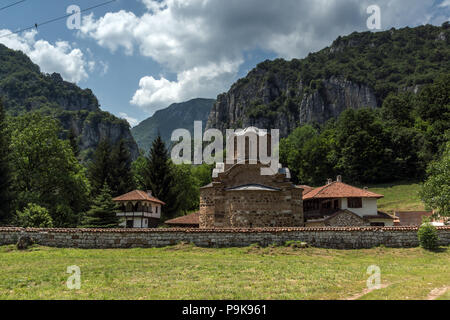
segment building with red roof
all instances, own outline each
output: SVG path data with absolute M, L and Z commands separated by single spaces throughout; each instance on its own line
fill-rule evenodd
M 396 219 L 392 216 L 378 210 L 377 201 L 385 196 L 370 191 L 366 188 L 363 189 L 348 185 L 342 182 L 342 177 L 339 175 L 336 181 L 329 179 L 326 185 L 318 188 L 312 188 L 308 186 L 300 186 L 304 189 L 303 198 L 303 206 L 306 226 L 393 226 Z
M 114 198 L 113 201 L 119 205 L 120 212 L 116 215 L 122 219 L 120 226 L 128 228 L 152 228 L 157 227 L 160 222 L 162 206 L 166 205 L 165 203 L 153 196 L 151 191 L 146 191 L 135 190 L 124 195 Z
M 200 212 L 195 212 L 195 213 L 169 220 L 164 223 L 167 225 L 173 228 L 199 228 L 200 222 Z
M 423 221 L 422 223 L 424 217 L 431 218 L 432 218 L 433 214 L 433 212 L 420 211 L 413 211 L 409 212 L 395 212 L 395 215 L 398 219 L 398 225 L 401 226 L 418 226 L 422 225 Z

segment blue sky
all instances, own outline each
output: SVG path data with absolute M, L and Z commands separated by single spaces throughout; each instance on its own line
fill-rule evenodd
M 24 52 L 47 73 L 58 72 L 68 81 L 76 82 L 81 88 L 91 88 L 98 98 L 103 109 L 128 120 L 133 125 L 172 103 L 185 101 L 195 97 L 214 98 L 219 94 L 228 90 L 231 84 L 265 59 L 303 57 L 328 45 L 338 36 L 348 34 L 354 31 L 367 31 L 367 6 L 375 4 L 380 7 L 381 26 L 383 30 L 393 27 L 415 26 L 427 23 L 439 25 L 450 19 L 450 0 L 316 0 L 312 1 L 296 0 L 121 0 L 82 14 L 82 22 L 79 30 L 68 30 L 65 19 L 43 26 L 35 30 L 1 38 L 5 34 L 54 18 L 64 16 L 69 5 L 77 5 L 83 9 L 102 3 L 107 0 L 28 0 L 13 7 L 0 11 L 0 43 Z M 0 0 L 1 8 L 18 0 Z

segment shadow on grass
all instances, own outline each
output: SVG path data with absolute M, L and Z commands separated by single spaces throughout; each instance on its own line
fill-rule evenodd
M 429 249 L 423 248 L 425 251 L 435 253 L 446 253 L 448 251 L 448 247 L 439 247 L 435 249 Z

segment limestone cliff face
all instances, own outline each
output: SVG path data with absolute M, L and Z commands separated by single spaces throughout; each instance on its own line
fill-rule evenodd
M 117 144 L 120 140 L 124 140 L 133 159 L 136 159 L 139 155 L 138 147 L 131 133 L 129 125 L 125 120 L 119 119 L 108 113 L 100 111 L 90 112 L 81 111 L 77 112 L 63 113 L 57 116 L 66 134 L 72 129 L 78 139 L 78 144 L 81 151 L 81 159 L 86 160 L 91 159 L 94 151 L 101 140 L 106 139 L 113 145 Z
M 219 96 L 210 114 L 207 127 L 221 130 L 252 126 L 268 129 L 280 129 L 281 136 L 286 136 L 298 126 L 312 122 L 323 123 L 332 118 L 336 118 L 347 108 L 377 107 L 377 99 L 373 90 L 367 86 L 351 82 L 341 77 L 330 77 L 329 79 L 316 81 L 316 89 L 306 88 L 301 80 L 297 82 L 291 82 L 278 75 L 269 75 L 263 70 L 257 68 L 251 72 L 247 78 L 233 85 L 229 92 Z
M 54 117 L 60 121 L 62 129 L 61 137 L 66 139 L 71 129 L 77 135 L 81 160 L 85 161 L 89 160 L 98 144 L 102 139 L 107 138 L 112 145 L 118 143 L 121 139 L 125 140 L 133 159 L 137 158 L 139 154 L 138 147 L 131 134 L 130 127 L 127 122 L 101 110 L 97 99 L 90 89 L 82 89 L 75 84 L 63 80 L 60 74 L 44 74 L 23 52 L 11 50 L 0 43 L 0 96 L 9 115 L 15 116 L 30 112 L 38 111 Z
M 441 27 L 428 25 L 413 28 L 393 29 L 381 32 L 355 32 L 349 35 L 338 37 L 331 45 L 302 59 L 293 59 L 289 61 L 282 59 L 262 62 L 245 77 L 234 84 L 228 92 L 219 96 L 209 116 L 208 127 L 222 130 L 252 126 L 266 129 L 279 128 L 283 136 L 288 135 L 294 128 L 309 122 L 323 123 L 331 118 L 338 117 L 346 108 L 379 107 L 388 95 L 399 91 L 418 92 L 420 86 L 432 83 L 438 75 L 448 74 L 449 66 L 446 57 L 450 56 L 450 25 L 447 21 Z

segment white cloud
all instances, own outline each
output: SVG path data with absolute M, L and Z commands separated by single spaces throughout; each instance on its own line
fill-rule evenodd
M 442 2 L 439 6 L 440 7 L 449 7 L 450 5 L 450 0 L 446 0 Z
M 83 23 L 79 34 L 82 36 L 88 36 L 98 41 L 98 43 L 114 52 L 121 46 L 125 49 L 126 54 L 130 55 L 133 53 L 135 41 L 134 37 L 129 33 L 137 27 L 139 20 L 132 12 L 127 12 L 123 10 L 115 13 L 108 13 L 103 17 L 98 20 L 94 20 L 94 16 L 93 13 L 83 18 Z
M 366 22 L 368 16 L 366 10 L 369 5 L 373 4 L 373 0 L 285 0 L 281 1 L 265 0 L 161 0 L 142 0 L 148 11 L 140 16 L 123 10 L 95 19 L 92 14 L 84 19 L 80 35 L 95 39 L 100 45 L 113 51 L 122 50 L 128 55 L 139 54 L 152 59 L 177 76 L 176 81 L 171 81 L 164 77 L 146 76 L 139 81 L 139 88 L 132 99 L 132 103 L 152 112 L 171 103 L 199 96 L 212 97 L 223 91 L 227 90 L 232 81 L 237 79 L 238 70 L 245 60 L 244 53 L 254 50 L 266 50 L 284 58 L 303 57 L 330 44 L 337 36 L 348 34 L 354 31 L 367 31 Z M 379 0 L 377 4 L 381 7 L 383 29 L 408 25 L 412 26 L 430 21 L 424 13 L 430 13 L 435 0 Z
M 167 107 L 170 103 L 185 101 L 197 97 L 213 97 L 223 89 L 224 85 L 230 86 L 235 79 L 241 60 L 233 63 L 211 64 L 207 66 L 197 67 L 179 73 L 176 81 L 170 81 L 163 77 L 156 79 L 151 76 L 144 77 L 140 80 L 138 89 L 132 98 L 131 103 L 140 107 L 145 108 L 148 112 L 153 113 L 160 109 Z
M 0 42 L 10 48 L 15 50 L 19 50 L 28 55 L 33 62 L 40 66 L 42 71 L 48 73 L 56 72 L 61 74 L 64 79 L 69 81 L 78 83 L 88 78 L 88 71 L 92 71 L 95 66 L 95 62 L 86 60 L 83 53 L 80 49 L 74 48 L 66 41 L 57 41 L 54 45 L 44 40 L 36 40 L 37 31 L 33 30 L 25 33 L 23 35 L 15 34 L 6 37 L 0 38 Z M 0 34 L 9 34 L 10 30 L 0 30 Z
M 120 112 L 119 115 L 120 118 L 127 120 L 131 127 L 134 127 L 138 125 L 139 123 L 140 122 L 136 119 L 123 112 Z

